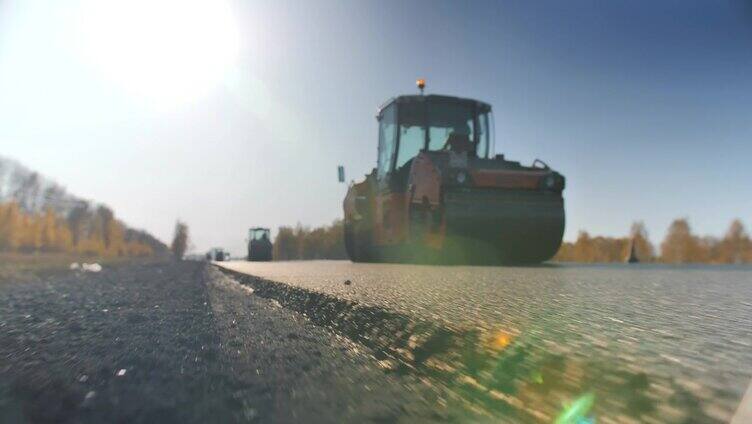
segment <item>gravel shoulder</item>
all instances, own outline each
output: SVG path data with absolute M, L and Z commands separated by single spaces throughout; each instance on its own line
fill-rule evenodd
M 262 298 L 205 263 L 184 262 L 107 267 L 100 273 L 62 273 L 24 282 L 7 281 L 0 286 L 0 422 L 375 422 L 452 420 L 442 407 L 441 393 L 429 384 L 415 378 L 385 373 L 368 349 L 311 323 L 306 317 L 281 307 L 276 301 Z

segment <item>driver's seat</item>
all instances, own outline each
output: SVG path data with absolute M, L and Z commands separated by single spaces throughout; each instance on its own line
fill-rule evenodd
M 447 138 L 444 149 L 447 149 L 457 153 L 473 153 L 473 145 L 468 136 L 469 135 L 456 132 L 451 132 Z

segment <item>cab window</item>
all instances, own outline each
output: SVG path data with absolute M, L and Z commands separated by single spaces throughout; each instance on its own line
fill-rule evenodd
M 396 163 L 396 168 L 400 168 L 417 155 L 425 146 L 426 140 L 425 117 L 425 103 L 402 104 L 399 111 L 399 132 L 398 153 Z
M 431 104 L 428 110 L 428 123 L 430 140 L 429 143 L 429 150 L 434 151 L 442 150 L 447 148 L 447 143 L 451 137 L 461 139 L 468 143 L 474 143 L 475 139 L 475 131 L 473 108 L 466 104 L 444 102 Z
M 269 231 L 265 229 L 252 229 L 254 230 L 250 230 L 250 239 L 253 240 L 260 240 L 264 239 L 268 240 L 269 238 Z
M 476 150 L 477 157 L 482 158 L 486 158 L 490 156 L 490 146 L 489 117 L 489 113 L 482 113 L 477 116 L 478 123 L 477 130 L 478 136 L 478 140 Z
M 392 104 L 382 111 L 379 121 L 379 133 L 378 156 L 377 177 L 382 178 L 389 172 L 396 144 L 397 132 L 397 123 L 396 106 Z

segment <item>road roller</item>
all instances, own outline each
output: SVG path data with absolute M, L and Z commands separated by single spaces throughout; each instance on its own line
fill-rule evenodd
M 561 245 L 565 224 L 564 198 L 565 177 L 537 158 L 528 167 L 494 152 L 492 107 L 488 103 L 468 98 L 422 93 L 426 82 L 418 80 L 420 94 L 399 96 L 389 100 L 378 109 L 378 145 L 376 166 L 362 181 L 351 183 L 343 203 L 345 244 L 348 255 L 355 262 L 394 262 L 460 264 L 534 264 L 546 261 L 555 255 Z
M 248 230 L 248 246 L 247 261 L 272 261 L 272 256 L 273 246 L 270 237 L 270 232 L 269 228 L 255 227 Z

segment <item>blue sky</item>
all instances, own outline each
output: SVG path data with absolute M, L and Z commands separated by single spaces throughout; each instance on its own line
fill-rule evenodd
M 375 109 L 390 96 L 415 92 L 414 79 L 426 77 L 429 92 L 480 98 L 494 105 L 496 151 L 527 164 L 539 157 L 568 177 L 566 239 L 572 240 L 581 228 L 593 234 L 624 235 L 633 220 L 644 220 L 654 242 L 660 242 L 672 218 L 687 217 L 697 233 L 721 235 L 734 217 L 752 226 L 752 171 L 748 163 L 752 153 L 752 8 L 743 2 L 642 1 L 584 2 L 349 2 L 233 2 L 211 1 L 51 2 L 1 1 L 0 7 L 0 152 L 58 180 L 73 193 L 110 204 L 123 219 L 168 241 L 177 216 L 189 223 L 198 251 L 220 244 L 240 254 L 246 227 L 326 223 L 340 216 L 345 186 L 336 182 L 336 165 L 345 164 L 349 178 L 360 178 L 374 166 L 376 158 Z

